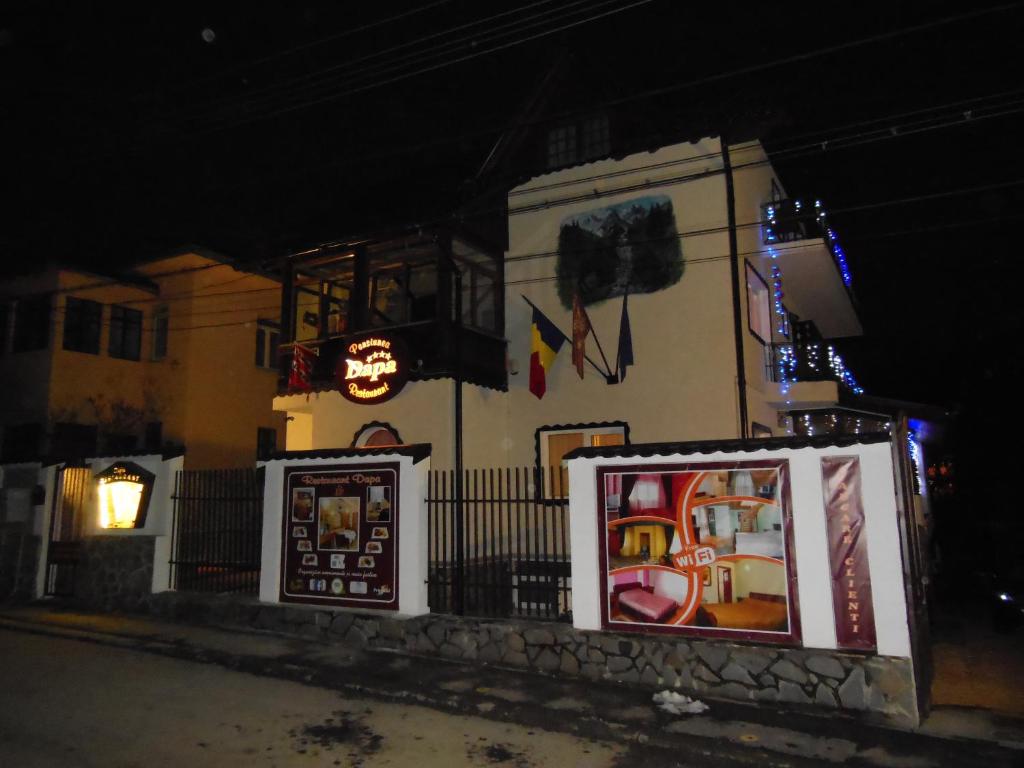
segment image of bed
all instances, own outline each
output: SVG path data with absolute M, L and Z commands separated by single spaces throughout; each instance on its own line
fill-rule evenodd
M 785 596 L 753 592 L 736 602 L 726 603 L 704 603 L 698 608 L 694 622 L 695 626 L 760 631 L 784 631 L 788 624 L 788 614 Z
M 678 607 L 678 603 L 670 598 L 654 593 L 653 587 L 645 587 L 639 580 L 615 585 L 613 589 L 612 605 L 614 619 L 616 612 L 620 614 L 617 618 L 629 618 L 648 623 L 662 623 L 674 613 Z

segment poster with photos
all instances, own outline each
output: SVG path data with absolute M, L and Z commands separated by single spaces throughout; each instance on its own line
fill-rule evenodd
M 361 463 L 286 468 L 282 538 L 282 560 L 280 594 L 282 602 L 305 603 L 393 610 L 398 609 L 398 505 L 399 465 L 394 463 Z
M 618 631 L 667 632 L 783 643 L 799 640 L 799 619 L 793 588 L 796 580 L 787 461 L 781 460 L 722 462 L 697 462 L 679 465 L 656 464 L 622 467 L 600 467 L 597 472 L 599 505 L 602 612 L 603 626 Z

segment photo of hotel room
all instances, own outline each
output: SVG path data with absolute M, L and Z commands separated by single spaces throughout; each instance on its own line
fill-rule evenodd
M 778 468 L 736 469 L 705 472 L 696 478 L 692 472 L 638 473 L 608 473 L 604 477 L 609 620 L 613 621 L 684 625 L 713 628 L 772 632 L 789 630 L 783 511 L 777 496 Z M 672 555 L 705 546 L 714 550 L 714 563 L 696 568 L 679 567 Z M 687 511 L 683 513 L 681 495 L 695 483 L 700 483 L 688 498 Z

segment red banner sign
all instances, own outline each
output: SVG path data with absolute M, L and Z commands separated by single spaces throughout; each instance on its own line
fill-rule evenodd
M 866 650 L 876 648 L 876 637 L 867 549 L 859 459 L 855 457 L 823 457 L 821 461 L 829 551 L 837 644 L 839 648 Z

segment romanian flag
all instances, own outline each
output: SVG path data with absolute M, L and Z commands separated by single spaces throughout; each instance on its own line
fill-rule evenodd
M 551 366 L 558 352 L 565 340 L 565 336 L 541 311 L 534 307 L 532 319 L 530 371 L 529 378 L 529 389 L 538 399 L 542 398 L 546 391 L 546 372 Z

